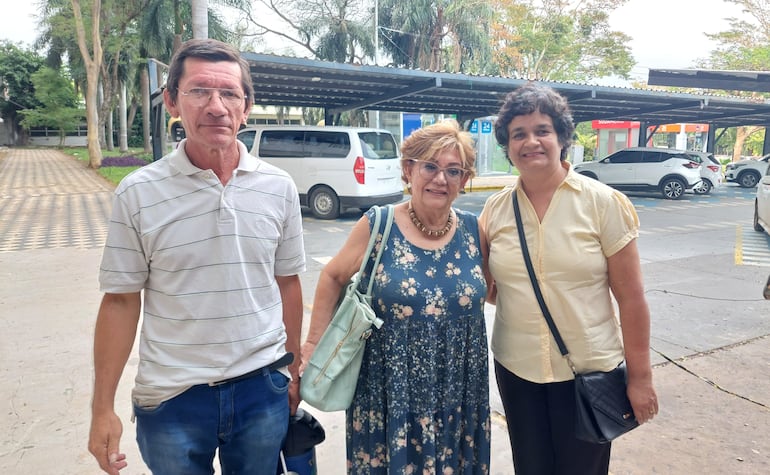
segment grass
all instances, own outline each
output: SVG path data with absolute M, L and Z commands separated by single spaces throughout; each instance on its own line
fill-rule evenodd
M 130 148 L 125 153 L 118 150 L 102 150 L 103 162 L 103 166 L 96 171 L 112 183 L 117 184 L 127 175 L 140 167 L 135 165 L 123 166 L 109 166 L 110 162 L 117 163 L 126 162 L 135 162 L 134 158 L 140 159 L 148 163 L 152 162 L 152 153 L 145 153 L 142 148 Z M 89 162 L 87 147 L 68 147 L 61 150 L 62 152 L 72 156 L 81 161 L 87 163 Z M 112 157 L 116 160 L 107 160 Z

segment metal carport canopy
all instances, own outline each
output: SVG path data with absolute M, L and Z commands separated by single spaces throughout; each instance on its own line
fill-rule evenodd
M 327 118 L 334 114 L 355 109 L 407 112 L 456 114 L 460 121 L 496 114 L 505 94 L 528 81 L 523 79 L 458 74 L 365 65 L 355 65 L 245 52 L 241 55 L 248 61 L 255 90 L 255 105 L 265 105 L 324 108 Z M 651 125 L 674 123 L 707 123 L 717 127 L 753 125 L 770 126 L 770 101 L 756 101 L 730 96 L 702 95 L 558 82 L 541 82 L 556 89 L 568 99 L 576 122 L 595 120 L 639 121 Z
M 726 90 L 737 90 L 770 93 L 770 72 L 753 71 L 710 70 L 702 69 L 650 69 L 648 75 L 648 84 L 657 85 Z

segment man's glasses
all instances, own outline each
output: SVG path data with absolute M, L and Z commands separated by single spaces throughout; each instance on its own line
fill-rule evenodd
M 436 163 L 429 161 L 414 159 L 409 159 L 417 165 L 420 175 L 425 179 L 430 180 L 434 179 L 439 172 L 443 172 L 445 177 L 448 182 L 458 182 L 470 172 L 464 168 L 454 167 L 439 167 Z
M 225 106 L 229 108 L 243 107 L 245 98 L 243 94 L 240 90 L 236 89 L 210 88 L 199 87 L 193 88 L 186 91 L 179 90 L 179 93 L 187 98 L 191 105 L 199 107 L 207 105 L 210 101 L 216 91 L 220 99 Z

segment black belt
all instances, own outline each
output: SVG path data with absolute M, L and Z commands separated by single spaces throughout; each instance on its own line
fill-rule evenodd
M 209 386 L 217 386 L 225 384 L 237 382 L 261 374 L 263 370 L 272 371 L 287 366 L 293 362 L 294 358 L 293 353 L 288 352 L 276 361 L 268 365 L 235 377 L 215 382 L 208 383 Z

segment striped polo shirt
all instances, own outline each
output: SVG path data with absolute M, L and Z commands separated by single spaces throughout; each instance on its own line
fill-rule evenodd
M 283 323 L 281 296 L 274 276 L 295 275 L 305 270 L 305 263 L 300 206 L 296 187 L 287 173 L 248 154 L 244 145 L 239 142 L 240 163 L 225 187 L 212 171 L 198 169 L 186 156 L 183 141 L 177 149 L 162 159 L 139 169 L 126 177 L 115 190 L 112 215 L 100 270 L 100 289 L 107 293 L 129 293 L 143 290 L 143 316 L 139 347 L 140 360 L 133 393 L 134 402 L 143 407 L 155 406 L 194 385 L 230 378 L 274 362 L 285 352 L 286 335 Z

